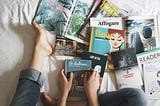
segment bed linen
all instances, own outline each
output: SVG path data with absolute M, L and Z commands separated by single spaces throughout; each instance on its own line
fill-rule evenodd
M 16 85 L 17 83 L 20 70 L 24 69 L 28 66 L 31 59 L 34 47 L 34 39 L 35 31 L 31 24 L 37 8 L 39 0 L 0 0 L 0 106 L 9 106 L 9 104 L 15 91 Z M 115 4 L 119 7 L 129 12 L 129 15 L 149 15 L 160 14 L 160 0 L 108 0 Z M 43 72 L 46 78 L 46 83 L 42 89 L 42 91 L 48 92 L 52 97 L 56 97 L 58 94 L 58 89 L 56 81 L 59 70 L 63 67 L 64 63 L 64 58 L 66 57 L 60 57 L 50 56 L 45 59 L 43 68 Z M 110 75 L 106 75 L 108 76 L 108 90 L 114 90 L 114 83 L 111 78 Z M 149 102 L 148 106 L 160 106 L 160 100 L 149 100 Z M 37 104 L 41 106 L 41 103 Z M 73 57 L 68 57 L 71 58 Z

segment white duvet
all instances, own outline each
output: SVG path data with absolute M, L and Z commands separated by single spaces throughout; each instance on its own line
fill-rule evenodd
M 31 27 L 31 22 L 35 14 L 38 3 L 38 0 L 0 0 L 0 106 L 9 106 L 9 104 L 15 91 L 16 86 L 20 70 L 27 67 L 32 56 L 32 54 L 34 46 L 34 38 L 35 32 L 32 26 Z M 110 1 L 118 6 L 123 9 L 128 11 L 131 15 L 147 15 L 160 14 L 160 0 L 110 0 Z M 57 61 L 57 57 L 52 56 L 45 59 L 43 70 L 46 78 L 46 83 L 43 90 L 50 93 L 51 96 L 56 96 L 58 92 L 54 92 L 58 90 L 56 80 L 58 72 L 63 66 L 63 58 L 65 57 L 59 58 Z M 151 100 L 153 101 L 149 101 L 149 106 L 160 106 L 160 100 Z M 110 86 L 110 90 L 112 87 L 112 81 L 108 80 Z M 47 84 L 49 83 L 50 85 Z

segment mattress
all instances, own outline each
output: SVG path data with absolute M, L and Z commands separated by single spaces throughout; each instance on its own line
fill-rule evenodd
M 31 59 L 34 47 L 34 43 L 35 31 L 31 24 L 31 20 L 32 21 L 36 11 L 38 4 L 39 0 L 0 0 L 0 55 L 0 106 L 9 106 L 9 104 L 12 98 L 16 88 L 16 86 L 18 79 L 19 73 L 22 69 L 27 68 Z M 160 14 L 160 1 L 158 0 L 110 0 L 111 2 L 115 4 L 122 9 L 129 11 L 129 15 L 149 15 Z M 64 58 L 69 58 L 67 57 L 60 57 L 50 56 L 45 59 L 43 68 L 43 72 L 46 78 L 46 82 L 43 88 L 42 87 L 42 91 L 48 92 L 50 96 L 55 97 L 58 95 L 58 90 L 57 83 L 56 81 L 59 70 L 63 67 L 64 63 Z M 160 104 L 160 100 L 149 100 L 149 106 L 159 106 Z M 114 82 L 112 82 L 112 78 L 108 76 L 108 84 L 109 90 L 113 90 L 114 88 Z M 37 104 L 41 106 L 41 103 Z M 73 57 L 68 57 L 71 58 Z

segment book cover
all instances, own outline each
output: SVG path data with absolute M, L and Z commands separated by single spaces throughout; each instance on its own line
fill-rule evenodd
M 92 30 L 90 38 L 89 51 L 92 52 L 100 54 L 104 54 L 102 55 L 109 53 L 119 50 L 123 49 L 124 47 L 124 30 L 108 29 L 109 28 L 96 27 L 92 27 Z
M 66 73 L 71 72 L 81 71 L 82 69 L 82 71 L 85 70 L 90 70 L 92 67 L 92 61 L 90 60 L 84 60 L 78 59 L 80 60 L 76 59 L 66 59 L 65 62 L 65 71 Z
M 105 71 L 106 64 L 107 60 L 107 56 L 95 53 L 86 51 L 85 50 L 82 54 L 82 59 L 85 59 L 92 60 L 92 69 L 95 69 L 96 66 L 100 66 L 100 72 L 99 73 L 100 77 L 103 77 L 103 75 Z
M 128 48 L 130 49 L 120 50 L 122 51 L 112 52 L 111 54 L 114 67 L 116 79 L 117 81 L 118 89 L 128 87 L 139 87 L 143 85 L 142 78 L 139 66 L 138 65 L 137 59 L 136 57 L 136 53 L 134 48 Z
M 68 77 L 69 77 L 69 73 L 72 72 L 73 72 L 73 78 L 72 87 L 69 93 L 67 100 L 70 101 L 76 101 L 87 100 L 86 92 L 85 94 L 83 83 L 84 85 L 84 75 L 86 72 L 88 77 L 91 73 L 90 69 L 92 68 L 92 62 L 91 60 L 87 60 L 73 59 L 68 59 L 66 60 L 65 61 L 65 72 L 67 76 Z
M 160 60 L 160 48 L 155 48 L 155 49 L 141 53 L 137 54 L 136 57 L 137 55 L 138 64 L 141 70 L 142 76 L 143 74 L 144 86 L 145 84 L 144 88 L 145 92 L 147 95 L 149 99 L 159 99 L 160 97 L 160 88 L 158 78 L 159 80 L 159 74 L 160 64 L 159 66 Z
M 155 48 L 159 47 L 159 38 L 158 34 L 157 17 L 155 16 L 130 16 L 125 18 L 126 32 L 126 46 L 127 48 L 131 48 L 131 47 L 136 49 L 136 52 L 137 54 L 145 51 L 151 50 Z

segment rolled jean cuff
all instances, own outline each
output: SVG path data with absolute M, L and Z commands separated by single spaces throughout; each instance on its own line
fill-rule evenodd
M 41 88 L 43 86 L 45 79 L 41 72 L 35 69 L 31 68 L 26 68 L 28 69 L 25 69 L 20 72 L 20 76 L 19 79 L 29 79 L 29 80 L 37 82 L 40 86 Z

